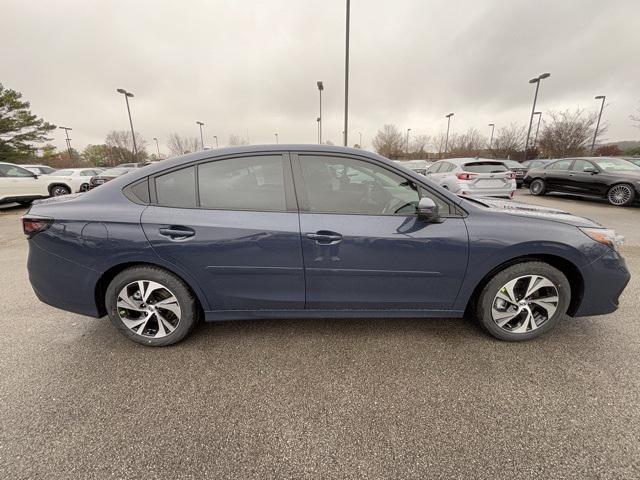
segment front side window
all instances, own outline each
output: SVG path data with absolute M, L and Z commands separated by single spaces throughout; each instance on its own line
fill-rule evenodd
M 550 170 L 569 170 L 572 160 L 561 160 L 548 165 L 547 169 Z
M 640 168 L 633 163 L 623 159 L 615 158 L 607 158 L 605 159 L 599 159 L 597 162 L 601 169 L 607 172 L 624 172 L 629 171 L 636 172 L 640 172 Z
M 207 208 L 233 210 L 274 211 L 286 211 L 283 162 L 281 154 L 260 156 L 243 157 L 214 161 L 199 165 L 198 170 L 198 181 L 201 207 Z
M 572 171 L 584 172 L 589 169 L 593 170 L 594 169 L 595 169 L 594 165 L 590 162 L 585 160 L 576 160 L 573 165 L 572 167 Z
M 159 205 L 170 207 L 195 208 L 196 204 L 195 169 L 193 166 L 168 173 L 157 177 L 155 181 L 157 201 Z
M 0 174 L 7 177 L 32 177 L 35 175 L 28 170 L 14 165 L 6 164 L 0 164 Z
M 380 215 L 415 215 L 420 196 L 417 185 L 412 181 L 372 163 L 349 158 L 318 156 L 301 156 L 300 161 L 304 183 L 306 190 L 309 211 L 321 213 Z

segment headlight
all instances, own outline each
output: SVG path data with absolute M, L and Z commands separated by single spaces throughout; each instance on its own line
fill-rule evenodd
M 606 245 L 615 250 L 617 250 L 624 242 L 624 237 L 620 235 L 616 234 L 615 230 L 603 228 L 581 228 L 579 229 L 592 239 L 597 242 Z

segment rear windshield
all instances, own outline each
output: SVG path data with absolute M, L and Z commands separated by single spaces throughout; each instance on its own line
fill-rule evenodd
M 473 162 L 471 163 L 467 163 L 463 166 L 463 170 L 467 172 L 478 173 L 495 173 L 504 172 L 508 170 L 502 163 L 490 162 Z

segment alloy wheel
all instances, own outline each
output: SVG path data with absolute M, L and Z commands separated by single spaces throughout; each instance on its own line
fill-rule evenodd
M 608 199 L 611 204 L 618 206 L 627 204 L 630 200 L 633 194 L 631 188 L 627 185 L 616 185 L 610 189 L 608 195 Z
M 531 193 L 535 194 L 539 194 L 542 190 L 542 183 L 539 181 L 534 181 L 531 185 L 530 187 Z
M 52 190 L 52 196 L 60 196 L 65 195 L 69 193 L 67 189 L 63 187 L 54 187 Z
M 118 316 L 125 326 L 135 333 L 144 337 L 161 338 L 171 334 L 177 327 L 181 318 L 181 308 L 176 296 L 165 286 L 153 281 L 145 280 L 140 280 L 130 283 L 123 288 L 118 295 L 117 302 L 117 308 Z
M 524 333 L 535 330 L 552 318 L 557 309 L 559 301 L 559 294 L 555 285 L 546 277 L 539 275 L 524 275 L 509 281 L 499 289 L 493 300 L 491 312 L 493 320 L 498 327 L 510 333 Z

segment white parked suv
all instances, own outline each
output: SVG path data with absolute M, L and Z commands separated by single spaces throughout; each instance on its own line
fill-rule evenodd
M 17 202 L 23 204 L 29 204 L 33 199 L 44 198 L 50 196 L 48 175 L 39 175 L 19 166 L 10 163 L 0 162 L 0 203 L 4 203 Z
M 49 183 L 49 191 L 52 196 L 56 196 L 86 191 L 89 187 L 90 178 L 101 173 L 103 169 L 95 168 L 70 168 L 58 170 L 47 176 Z
M 502 162 L 490 159 L 474 158 L 455 158 L 437 161 L 428 168 L 426 172 L 427 177 L 444 188 L 454 193 L 464 195 L 512 198 L 516 189 L 515 174 L 506 167 Z

